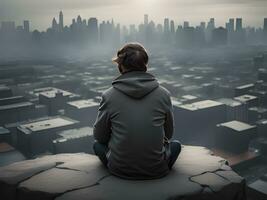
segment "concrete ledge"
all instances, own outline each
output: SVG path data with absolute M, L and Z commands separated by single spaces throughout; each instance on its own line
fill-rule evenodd
M 87 154 L 80 153 L 76 154 L 59 154 L 16 163 L 0 168 L 0 195 L 1 199 L 10 200 L 71 200 L 128 199 L 151 199 L 155 200 L 170 199 L 195 199 L 199 200 L 204 199 L 237 200 L 246 199 L 246 187 L 245 180 L 234 172 L 221 157 L 214 156 L 209 150 L 203 147 L 189 146 L 184 146 L 180 155 L 172 171 L 165 177 L 160 179 L 141 181 L 124 180 L 111 175 L 101 164 L 97 157 Z

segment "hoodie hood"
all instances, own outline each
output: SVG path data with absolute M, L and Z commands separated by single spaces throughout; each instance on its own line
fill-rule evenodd
M 128 72 L 121 75 L 112 82 L 113 87 L 123 93 L 133 98 L 140 99 L 142 98 L 151 92 L 156 88 L 160 85 L 159 84 L 155 77 L 151 74 L 146 72 L 138 71 L 130 71 L 132 72 Z

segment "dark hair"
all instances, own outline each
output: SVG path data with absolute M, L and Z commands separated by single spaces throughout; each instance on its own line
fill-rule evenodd
M 121 66 L 121 65 L 128 71 L 147 71 L 148 57 L 147 51 L 146 50 L 141 44 L 137 43 L 128 43 L 120 49 L 117 53 L 117 57 L 116 57 L 112 59 L 113 61 L 114 62 Z

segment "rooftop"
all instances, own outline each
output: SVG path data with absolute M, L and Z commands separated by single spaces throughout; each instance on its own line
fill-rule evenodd
M 81 138 L 81 137 L 92 136 L 93 134 L 93 128 L 91 127 L 82 127 L 84 128 L 75 129 L 71 129 L 63 131 L 57 134 L 62 137 L 55 140 L 53 141 L 56 142 L 63 142 L 70 139 Z
M 236 89 L 244 89 L 254 87 L 254 84 L 247 84 L 245 85 L 244 85 L 236 87 Z
M 233 107 L 242 105 L 243 104 L 239 101 L 233 99 L 227 98 L 220 98 L 222 99 L 218 99 L 217 101 L 225 104 L 228 106 L 229 106 Z
M 86 108 L 95 106 L 99 106 L 99 103 L 95 102 L 91 99 L 87 99 L 89 100 L 81 100 L 73 101 L 66 103 L 77 108 L 78 109 Z
M 233 98 L 236 100 L 240 100 L 238 101 L 244 102 L 255 99 L 257 99 L 257 97 L 256 96 L 248 95 L 247 94 L 245 95 L 240 96 Z
M 9 130 L 5 128 L 0 126 L 0 135 L 2 134 L 6 134 L 11 132 Z
M 47 129 L 51 129 L 65 126 L 72 125 L 78 122 L 74 120 L 69 118 L 64 117 L 54 117 L 56 118 L 52 118 L 39 121 L 28 123 L 18 126 L 27 133 L 28 131 L 33 132 L 42 131 Z
M 240 132 L 243 131 L 254 128 L 257 126 L 250 125 L 246 123 L 238 121 L 234 121 L 236 120 L 220 124 L 220 126 L 222 126 L 235 130 Z
M 36 95 L 34 96 L 39 96 L 40 94 L 49 98 L 53 98 L 55 97 L 57 93 L 62 93 L 63 96 L 69 96 L 74 95 L 73 93 L 60 89 L 52 87 L 47 87 L 45 88 L 40 88 L 33 90 L 35 91 L 33 91 L 29 93 Z
M 30 102 L 19 102 L 21 103 L 17 103 L 5 105 L 0 106 L 0 111 L 2 110 L 6 110 L 20 108 L 24 107 L 33 106 L 34 104 Z
M 180 107 L 188 110 L 193 111 L 197 110 L 204 109 L 212 107 L 221 106 L 219 105 L 224 105 L 223 103 L 211 100 L 202 100 L 204 101 L 195 102 L 191 104 L 180 105 Z

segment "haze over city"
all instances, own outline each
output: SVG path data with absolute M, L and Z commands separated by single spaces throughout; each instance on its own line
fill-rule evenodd
M 166 17 L 173 18 L 176 24 L 182 24 L 183 21 L 190 21 L 194 25 L 198 24 L 201 21 L 206 21 L 212 17 L 216 18 L 216 22 L 218 26 L 222 26 L 228 18 L 232 18 L 243 17 L 245 26 L 253 26 L 258 27 L 262 26 L 262 19 L 266 17 L 267 1 L 263 0 L 186 0 L 135 0 L 131 1 L 121 0 L 101 0 L 97 1 L 81 0 L 72 1 L 70 0 L 48 0 L 44 1 L 40 0 L 0 0 L 0 21 L 15 21 L 20 24 L 22 20 L 27 19 L 32 22 L 32 28 L 35 29 L 44 30 L 51 25 L 51 19 L 57 14 L 59 10 L 64 10 L 65 22 L 69 26 L 73 17 L 79 14 L 84 18 L 96 17 L 100 20 L 109 20 L 113 19 L 119 23 L 126 25 L 133 23 L 138 24 L 143 21 L 143 14 L 148 14 L 154 19 L 156 23 L 162 23 L 163 19 Z

